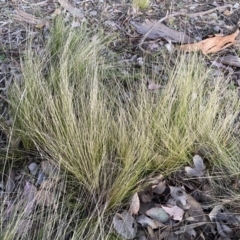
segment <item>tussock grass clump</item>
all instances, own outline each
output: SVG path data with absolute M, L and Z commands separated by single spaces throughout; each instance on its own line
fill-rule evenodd
M 120 84 L 121 79 L 115 77 L 114 68 L 107 64 L 102 55 L 108 41 L 98 33 L 88 32 L 83 26 L 79 29 L 72 29 L 68 27 L 61 21 L 57 21 L 53 28 L 46 51 L 43 56 L 39 57 L 29 48 L 22 62 L 23 76 L 23 83 L 14 85 L 10 94 L 11 110 L 14 120 L 13 129 L 15 136 L 20 136 L 26 150 L 36 147 L 42 154 L 46 158 L 59 163 L 61 167 L 73 175 L 81 188 L 77 189 L 72 188 L 68 191 L 83 191 L 84 195 L 79 199 L 76 209 L 87 209 L 85 218 L 76 220 L 72 239 L 107 239 L 108 232 L 104 227 L 108 225 L 107 218 L 109 211 L 116 209 L 124 201 L 138 188 L 138 184 L 144 177 L 157 171 L 168 174 L 191 160 L 191 155 L 203 149 L 211 164 L 224 165 L 230 169 L 231 173 L 237 173 L 239 147 L 232 134 L 234 121 L 240 106 L 237 95 L 234 91 L 227 89 L 227 83 L 225 79 L 211 77 L 212 71 L 207 69 L 200 57 L 196 55 L 179 55 L 177 60 L 178 64 L 172 69 L 168 69 L 168 82 L 160 94 L 148 92 L 144 83 L 147 76 L 144 71 L 137 87 L 128 90 L 132 93 L 132 98 L 127 98 L 125 87 Z M 162 82 L 160 77 L 154 81 Z

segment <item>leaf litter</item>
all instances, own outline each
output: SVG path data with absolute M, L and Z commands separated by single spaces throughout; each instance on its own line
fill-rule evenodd
M 163 178 L 163 174 L 159 176 L 147 182 L 150 184 L 142 191 L 133 195 L 130 202 L 129 208 L 121 213 L 116 213 L 113 219 L 113 226 L 116 232 L 124 239 L 135 239 L 136 236 L 141 236 L 138 239 L 198 239 L 198 237 L 204 239 L 210 239 L 210 236 L 219 236 L 219 239 L 230 239 L 237 234 L 236 232 L 240 230 L 240 216 L 233 213 L 226 209 L 223 204 L 216 202 L 209 204 L 209 198 L 205 198 L 208 207 L 203 209 L 204 198 L 198 203 L 199 197 L 195 199 L 193 195 L 187 193 L 184 186 L 172 186 L 168 184 L 168 180 Z M 195 155 L 193 158 L 194 167 L 185 166 L 185 181 L 187 186 L 192 177 L 195 177 L 196 184 L 198 180 L 199 187 L 198 191 L 204 194 L 204 189 L 200 187 L 207 185 L 201 180 L 204 178 L 206 183 L 208 180 L 205 163 L 200 155 Z M 163 194 L 168 189 L 169 195 Z
M 220 51 L 233 45 L 236 43 L 235 39 L 239 34 L 239 30 L 238 28 L 235 32 L 230 35 L 224 36 L 217 36 L 208 38 L 197 43 L 183 45 L 179 47 L 180 50 L 188 52 L 195 51 L 202 51 L 203 54 L 207 54 L 220 52 Z

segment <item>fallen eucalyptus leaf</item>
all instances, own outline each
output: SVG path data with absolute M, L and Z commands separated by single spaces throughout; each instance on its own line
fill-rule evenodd
M 212 222 L 216 222 L 217 221 L 217 217 L 218 213 L 223 212 L 224 211 L 224 207 L 222 205 L 218 205 L 216 206 L 215 206 L 209 214 L 209 217 Z
M 189 167 L 185 167 L 185 170 L 189 176 L 198 177 L 200 177 L 204 175 L 204 172 L 205 166 L 203 162 L 203 160 L 199 155 L 195 155 L 193 158 L 194 166 L 194 168 Z
M 59 4 L 70 13 L 74 16 L 72 17 L 82 18 L 80 19 L 84 18 L 84 13 L 79 9 L 74 7 L 66 0 L 58 0 Z
M 141 224 L 141 226 L 145 227 L 149 226 L 153 229 L 157 229 L 161 227 L 165 227 L 166 226 L 162 223 L 158 221 L 152 219 L 144 215 L 139 215 L 141 216 L 138 216 L 136 220 L 137 222 L 137 223 Z
M 230 239 L 230 237 L 233 232 L 233 230 L 231 228 L 224 224 L 217 222 L 216 223 L 218 232 L 220 236 L 227 240 L 228 239 Z
M 15 187 L 15 177 L 16 175 L 15 170 L 11 169 L 10 168 L 8 175 L 8 176 L 6 183 L 5 190 L 7 193 L 11 193 L 14 189 Z
M 185 213 L 185 216 L 188 217 L 193 217 L 195 220 L 200 221 L 207 221 L 206 216 L 206 215 L 203 211 L 201 204 L 195 200 L 192 196 L 188 195 L 186 195 L 186 200 L 188 205 L 190 206 Z
M 30 24 L 34 24 L 34 25 L 39 27 L 37 28 L 41 28 L 45 26 L 48 27 L 50 26 L 50 24 L 47 20 L 38 18 L 32 15 L 21 10 L 16 10 L 15 20 L 16 18 L 16 20 L 25 22 Z
M 117 212 L 113 218 L 113 226 L 116 231 L 119 235 L 125 239 L 132 239 L 136 237 L 137 229 L 137 224 L 136 220 L 132 217 L 130 213 L 125 210 L 121 214 Z
M 147 33 L 151 27 L 151 30 L 148 35 L 147 38 L 152 39 L 165 38 L 163 39 L 170 40 L 171 42 L 190 43 L 194 42 L 194 40 L 183 32 L 179 32 L 170 28 L 163 24 L 159 22 L 153 21 L 146 19 L 144 23 L 140 24 L 132 22 L 131 23 L 136 29 L 138 33 L 143 34 L 143 35 Z
M 170 218 L 168 214 L 167 214 L 163 208 L 155 207 L 156 208 L 152 208 L 147 211 L 146 212 L 147 215 L 153 219 L 162 223 L 163 223 L 167 222 Z
M 232 66 L 239 67 L 240 67 L 240 57 L 233 55 L 228 55 L 220 57 L 217 61 L 221 61 L 219 62 L 221 63 Z
M 171 216 L 169 217 L 172 217 L 173 220 L 180 221 L 182 220 L 184 213 L 184 211 L 180 208 L 177 206 L 170 207 L 172 208 L 162 206 L 162 207 L 165 211 L 167 213 Z
M 138 194 L 139 193 L 135 193 L 132 197 L 130 205 L 130 209 L 129 210 L 130 214 L 137 214 L 140 208 L 140 200 Z
M 197 227 L 199 227 L 203 225 L 207 224 L 207 222 L 200 222 L 192 224 L 188 225 L 185 225 L 179 228 L 179 230 L 173 232 L 176 234 L 181 234 L 185 232 L 187 232 Z
M 203 54 L 216 53 L 222 50 L 235 44 L 236 40 L 234 39 L 238 36 L 239 32 L 239 30 L 238 28 L 235 32 L 227 36 L 217 36 L 209 38 L 208 38 L 197 43 L 189 44 L 187 44 L 180 46 L 180 50 L 182 50 L 188 52 L 201 50 Z
M 185 205 L 186 207 L 187 202 L 186 201 L 186 197 L 187 195 L 184 189 L 179 187 L 174 187 L 170 186 L 171 195 L 175 201 L 180 201 L 184 207 Z

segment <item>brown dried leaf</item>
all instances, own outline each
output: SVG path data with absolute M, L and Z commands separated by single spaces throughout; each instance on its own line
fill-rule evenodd
M 217 36 L 206 39 L 201 41 L 197 43 L 189 44 L 187 44 L 180 46 L 180 50 L 187 51 L 185 52 L 197 51 L 201 50 L 203 54 L 207 54 L 219 52 L 220 51 L 235 44 L 236 43 L 235 39 L 239 33 L 239 29 L 237 29 L 233 34 L 226 36 Z
M 83 18 L 84 17 L 84 13 L 81 10 L 74 7 L 68 2 L 65 0 L 58 0 L 59 4 L 65 9 L 73 15 L 73 17 L 79 18 Z
M 15 20 L 16 18 L 16 20 L 25 22 L 31 24 L 33 24 L 37 26 L 44 26 L 49 27 L 50 25 L 48 21 L 44 19 L 37 18 L 34 16 L 21 10 L 16 10 Z
M 194 40 L 183 32 L 179 32 L 170 28 L 163 24 L 159 22 L 149 21 L 151 20 L 146 19 L 144 23 L 140 24 L 139 24 L 132 22 L 131 24 L 136 28 L 137 32 L 144 35 L 145 34 L 149 31 L 150 28 L 152 28 L 147 37 L 147 38 L 152 39 L 163 38 L 169 41 L 169 40 L 172 42 L 189 43 L 193 43 L 195 41 Z
M 140 208 L 140 200 L 138 194 L 139 193 L 135 193 L 132 197 L 130 205 L 130 207 L 129 211 L 131 215 L 133 214 L 137 214 Z

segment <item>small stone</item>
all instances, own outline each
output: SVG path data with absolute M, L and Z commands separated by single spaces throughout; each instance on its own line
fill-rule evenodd
M 238 9 L 240 5 L 239 3 L 237 3 L 233 5 L 233 8 Z
M 147 215 L 153 219 L 162 223 L 163 223 L 167 222 L 170 218 L 168 214 L 167 214 L 163 208 L 155 207 L 153 208 L 152 208 L 147 211 L 146 212 Z
M 37 163 L 33 162 L 30 164 L 29 164 L 28 168 L 31 174 L 35 176 L 36 175 L 38 171 L 38 167 Z
M 107 20 L 107 21 L 104 22 L 104 25 L 108 27 L 113 27 L 117 24 L 115 22 Z
M 72 23 L 72 27 L 75 28 L 80 27 L 80 23 L 76 21 L 73 21 Z
M 166 49 L 171 53 L 174 51 L 174 47 L 173 44 L 169 43 L 165 44 Z
M 218 17 L 217 13 L 212 13 L 208 15 L 210 16 L 208 17 L 210 17 L 215 20 L 219 19 L 218 18 Z
M 220 31 L 221 30 L 219 26 L 216 26 L 213 28 L 214 32 L 219 33 Z
M 140 58 L 137 58 L 137 63 L 139 66 L 143 66 L 144 64 L 143 58 L 142 57 L 138 57 Z
M 97 11 L 91 11 L 90 14 L 90 16 L 96 16 L 97 15 Z

